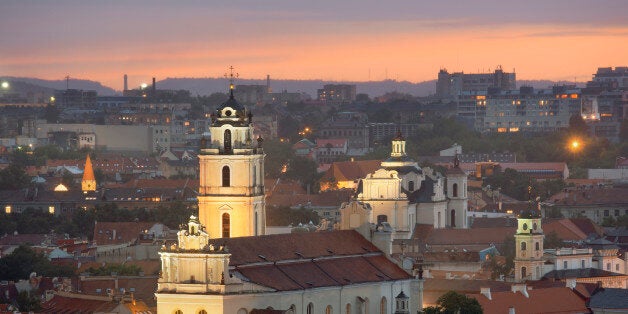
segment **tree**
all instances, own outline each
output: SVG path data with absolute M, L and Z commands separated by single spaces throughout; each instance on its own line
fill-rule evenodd
M 475 298 L 470 298 L 462 294 L 458 293 L 454 291 L 450 291 L 438 298 L 436 307 L 429 307 L 424 309 L 424 313 L 434 313 L 453 314 L 457 313 L 464 314 L 478 314 L 483 313 L 483 309 L 479 303 Z
M 59 266 L 51 264 L 43 254 L 35 252 L 30 246 L 21 245 L 10 254 L 0 259 L 0 279 L 17 281 L 21 279 L 27 279 L 31 273 L 35 272 L 40 275 L 53 277 L 58 276 L 70 276 L 74 273 L 70 266 Z
M 575 135 L 585 135 L 587 134 L 589 129 L 586 123 L 580 114 L 575 114 L 570 117 L 569 122 L 569 126 L 568 128 L 569 132 Z
M 551 233 L 546 234 L 543 243 L 543 247 L 546 249 L 554 249 L 561 248 L 563 245 L 563 241 L 558 235 L 555 231 L 549 232 Z
M 30 182 L 30 177 L 26 173 L 23 167 L 16 163 L 11 163 L 7 168 L 0 170 L 0 189 L 7 190 L 15 190 L 24 188 L 28 186 Z

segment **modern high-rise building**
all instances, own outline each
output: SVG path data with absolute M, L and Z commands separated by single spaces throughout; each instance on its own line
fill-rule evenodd
M 317 90 L 318 100 L 325 101 L 329 103 L 335 104 L 348 103 L 355 101 L 356 97 L 356 85 L 346 84 L 328 84 L 323 86 L 323 88 Z

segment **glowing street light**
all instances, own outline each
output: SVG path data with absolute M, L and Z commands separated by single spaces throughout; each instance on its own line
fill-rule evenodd
M 580 144 L 577 140 L 573 140 L 571 144 L 572 150 L 577 150 L 579 148 Z
M 148 83 L 143 83 L 140 85 L 141 89 L 146 89 L 148 85 L 146 84 Z
M 4 89 L 8 89 L 10 85 L 9 86 L 9 82 L 5 81 L 4 80 L 1 84 L 1 87 Z
M 583 145 L 583 143 L 578 139 L 571 139 L 568 145 L 569 151 L 570 149 L 573 154 L 573 159 L 575 162 L 577 152 L 581 150 Z

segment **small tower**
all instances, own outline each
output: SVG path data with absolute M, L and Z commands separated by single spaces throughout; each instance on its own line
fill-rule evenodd
M 84 193 L 94 191 L 96 190 L 96 182 L 90 156 L 88 153 L 87 155 L 81 184 L 82 190 Z
M 200 172 L 198 204 L 199 208 L 199 222 L 206 227 L 210 238 L 222 238 L 265 235 L 265 229 L 264 158 L 261 136 L 255 141 L 252 114 L 234 98 L 233 67 L 231 67 L 230 82 L 230 96 L 228 100 L 218 107 L 212 118 L 210 129 L 211 141 L 203 140 L 199 153 L 199 168 Z
M 467 187 L 467 175 L 460 167 L 460 162 L 457 154 L 455 155 L 453 167 L 446 171 L 446 172 L 448 207 L 447 220 L 446 218 L 447 224 L 453 228 L 467 228 L 467 212 L 468 208 Z
M 402 291 L 395 297 L 396 307 L 395 314 L 408 314 L 410 313 L 409 304 L 409 297 L 405 295 L 406 294 Z
M 520 213 L 517 219 L 518 223 L 518 227 L 515 236 L 515 241 L 516 253 L 514 261 L 515 281 L 520 282 L 527 280 L 539 280 L 542 276 L 543 258 L 543 243 L 544 235 L 541 226 L 541 218 L 540 211 L 536 209 L 532 206 L 531 195 L 532 186 L 528 186 L 529 204 L 528 208 Z

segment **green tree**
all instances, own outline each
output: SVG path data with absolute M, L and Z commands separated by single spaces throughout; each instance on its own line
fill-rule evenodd
M 23 291 L 18 294 L 17 301 L 17 305 L 21 312 L 37 312 L 41 310 L 41 306 L 40 299 L 36 293 L 32 293 L 29 291 Z
M 15 190 L 24 188 L 28 186 L 30 182 L 30 177 L 26 173 L 23 167 L 16 163 L 11 163 L 7 168 L 0 170 L 0 189 L 7 190 Z
M 57 276 L 71 276 L 73 272 L 72 268 L 68 266 L 60 266 L 52 265 L 44 255 L 36 252 L 31 248 L 22 244 L 10 254 L 0 259 L 0 278 L 16 281 L 22 279 L 27 279 L 32 272 L 35 272 L 39 275 L 54 277 Z
M 546 249 L 555 249 L 563 247 L 563 241 L 558 235 L 555 231 L 549 232 L 551 233 L 546 234 L 543 243 L 543 247 Z
M 458 293 L 454 291 L 450 291 L 438 298 L 436 307 L 429 307 L 424 309 L 424 313 L 432 313 L 455 314 L 459 313 L 462 314 L 479 314 L 483 313 L 483 309 L 479 303 L 475 298 L 470 298 L 462 294 Z
M 578 135 L 586 135 L 588 132 L 588 127 L 586 123 L 580 114 L 575 114 L 570 117 L 569 121 L 569 125 L 568 129 L 571 134 Z

